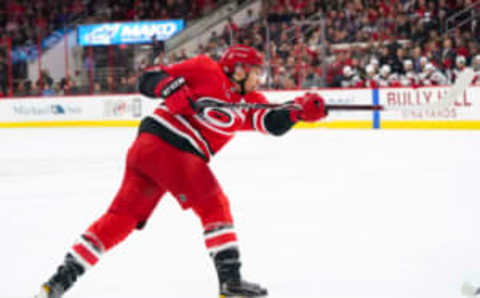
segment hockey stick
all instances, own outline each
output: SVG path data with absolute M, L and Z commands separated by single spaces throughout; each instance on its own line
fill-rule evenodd
M 411 110 L 434 109 L 439 109 L 453 106 L 458 97 L 462 95 L 471 83 L 475 75 L 474 71 L 470 68 L 466 68 L 459 76 L 452 87 L 448 90 L 446 94 L 440 102 L 426 104 L 413 107 L 407 107 L 403 106 L 399 107 L 387 107 L 380 105 L 338 105 L 326 104 L 325 107 L 327 111 L 401 111 Z M 209 107 L 226 108 L 253 109 L 283 108 L 288 109 L 298 109 L 299 107 L 292 103 L 285 103 L 281 104 L 273 103 L 264 104 L 258 103 L 228 103 L 208 101 L 209 102 L 199 102 L 195 103 L 195 106 L 200 109 Z
M 211 102 L 200 102 L 195 104 L 197 108 L 215 107 L 222 108 L 228 108 L 251 109 L 262 109 L 275 108 L 296 109 L 300 109 L 297 105 L 289 103 L 283 104 L 279 104 L 271 103 L 267 104 L 257 103 L 233 103 Z M 383 106 L 379 105 L 334 105 L 326 104 L 325 107 L 328 111 L 332 110 L 341 111 L 339 110 L 348 111 L 366 111 L 383 110 Z

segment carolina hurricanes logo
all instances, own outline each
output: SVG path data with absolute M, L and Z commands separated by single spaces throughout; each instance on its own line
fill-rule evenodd
M 234 124 L 235 116 L 232 112 L 225 109 L 215 108 L 205 108 L 202 115 L 210 122 L 215 125 L 219 127 L 226 128 L 230 127 Z
M 199 118 L 203 120 L 202 122 L 220 129 L 225 132 L 232 132 L 236 130 L 243 122 L 243 118 L 238 111 L 230 108 L 223 108 L 211 106 L 213 107 L 204 107 L 199 114 Z M 209 97 L 200 98 L 197 102 L 204 104 L 212 103 L 213 106 L 216 103 L 225 103 L 224 101 L 217 99 Z

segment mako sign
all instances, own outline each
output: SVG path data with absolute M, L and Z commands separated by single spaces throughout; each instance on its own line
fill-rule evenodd
M 82 46 L 92 46 L 109 45 L 126 44 L 151 43 L 154 36 L 159 41 L 163 41 L 167 40 L 184 29 L 184 24 L 183 20 L 164 20 L 162 21 L 125 22 L 119 23 L 110 23 L 87 25 L 78 25 L 78 43 Z

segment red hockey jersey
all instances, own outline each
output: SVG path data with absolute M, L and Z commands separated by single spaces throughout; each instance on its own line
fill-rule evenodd
M 265 125 L 265 118 L 274 109 L 260 109 L 262 110 L 222 108 L 215 107 L 205 108 L 192 116 L 173 114 L 162 104 L 149 117 L 158 123 L 163 131 L 162 138 L 167 139 L 175 139 L 171 144 L 186 142 L 189 147 L 194 149 L 194 153 L 198 154 L 208 161 L 212 155 L 219 151 L 239 130 L 255 130 L 265 133 L 269 133 Z M 226 103 L 267 103 L 266 99 L 261 93 L 254 91 L 244 95 L 234 92 L 234 85 L 222 70 L 217 62 L 205 55 L 201 55 L 183 62 L 162 67 L 162 70 L 172 77 L 183 77 L 193 94 L 193 101 L 197 103 L 207 101 Z M 289 122 L 289 126 L 294 124 Z

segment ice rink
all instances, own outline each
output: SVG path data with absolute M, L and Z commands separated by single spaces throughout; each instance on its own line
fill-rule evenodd
M 243 256 L 243 272 L 246 279 L 264 284 L 269 289 L 271 298 L 460 298 L 460 287 L 464 278 L 480 272 L 480 132 L 464 131 L 372 131 L 296 130 L 281 138 L 264 136 L 254 133 L 241 133 L 210 163 L 231 201 Z M 102 214 L 113 197 L 122 178 L 125 154 L 136 133 L 135 128 L 50 128 L 46 129 L 0 129 L 0 223 L 2 234 L 0 277 L 0 298 L 33 297 L 42 282 L 52 274 L 70 246 L 92 221 Z M 172 197 L 165 196 L 144 230 L 136 233 L 106 255 L 97 266 L 87 273 L 65 297 L 70 298 L 196 298 L 217 297 L 217 284 L 214 269 L 204 247 L 201 225 L 192 212 L 183 212 Z

